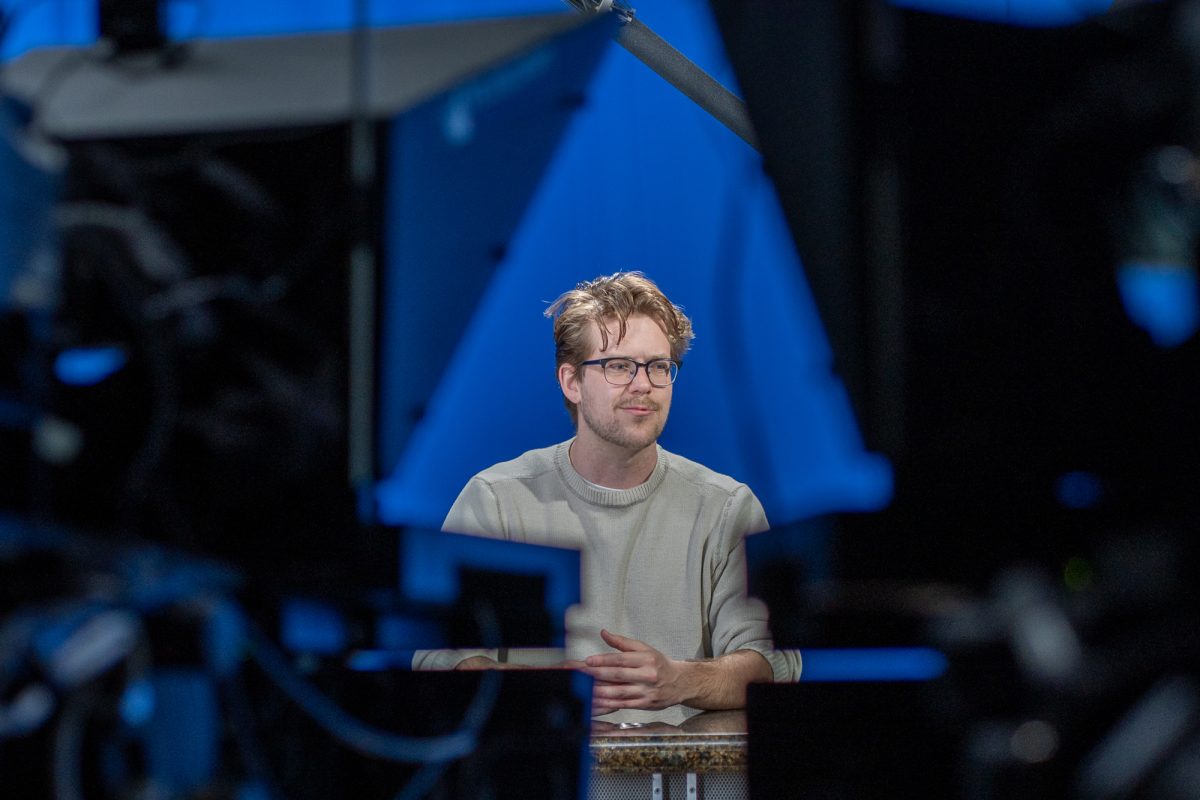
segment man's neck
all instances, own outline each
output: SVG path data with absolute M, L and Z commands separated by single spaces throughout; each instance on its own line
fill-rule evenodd
M 600 440 L 592 441 L 585 436 L 574 440 L 568 453 L 572 467 L 581 477 L 600 486 L 615 489 L 629 489 L 640 485 L 649 479 L 657 464 L 657 445 L 653 443 L 639 450 L 631 451 Z

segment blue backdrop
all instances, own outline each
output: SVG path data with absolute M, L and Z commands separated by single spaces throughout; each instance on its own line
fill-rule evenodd
M 592 82 L 589 98 L 567 132 L 421 423 L 393 474 L 382 483 L 379 496 L 384 519 L 437 526 L 462 485 L 478 469 L 572 434 L 555 380 L 550 325 L 541 315 L 547 303 L 579 281 L 626 268 L 644 270 L 693 317 L 698 337 L 677 385 L 673 413 L 662 442 L 666 447 L 745 481 L 758 493 L 775 524 L 835 511 L 880 508 L 890 496 L 890 472 L 883 459 L 864 452 L 844 391 L 831 373 L 831 356 L 777 201 L 757 154 L 614 43 Z M 351 23 L 353 3 L 315 0 L 178 0 L 168 5 L 171 31 L 177 36 L 237 36 L 346 28 Z M 728 86 L 734 83 L 706 4 L 698 0 L 646 0 L 636 6 L 640 19 Z M 95 38 L 97 3 L 80 0 L 22 0 L 5 5 L 16 13 L 4 50 L 6 58 L 42 43 L 87 43 Z M 369 5 L 373 25 L 537 12 L 572 13 L 558 0 L 376 0 Z M 1056 25 L 1109 6 L 1106 0 L 904 0 L 903 4 L 1013 22 Z M 523 358 L 524 374 L 502 381 L 492 376 L 491 364 Z M 418 341 L 439 331 L 412 331 Z

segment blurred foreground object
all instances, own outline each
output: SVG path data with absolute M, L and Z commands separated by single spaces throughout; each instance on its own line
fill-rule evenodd
M 887 455 L 895 470 L 895 502 L 884 512 L 829 520 L 835 534 L 827 584 L 803 554 L 804 525 L 748 541 L 753 591 L 768 601 L 778 644 L 808 648 L 821 669 L 795 687 L 750 687 L 751 791 L 757 797 L 799 787 L 829 796 L 1099 797 L 1197 798 L 1195 685 L 1200 673 L 1197 530 L 1200 525 L 1200 337 L 1195 336 L 1198 209 L 1195 154 L 1200 151 L 1200 4 L 1186 0 L 1130 6 L 1066 28 L 1018 28 L 908 11 L 873 2 L 743 3 L 713 2 L 771 175 L 777 187 L 868 446 Z M 1146 277 L 1176 287 L 1166 303 L 1153 299 Z M 777 743 L 790 726 L 801 738 L 782 753 Z
M 37 451 L 38 480 L 23 511 L 90 529 L 159 540 L 234 560 L 266 579 L 361 580 L 369 573 L 394 580 L 394 560 L 359 527 L 373 520 L 373 480 L 393 470 L 571 115 L 581 105 L 586 81 L 608 41 L 609 23 L 565 14 L 302 36 L 190 42 L 165 63 L 156 52 L 108 55 L 103 49 L 57 48 L 30 52 L 3 72 L 5 89 L 33 107 L 32 130 L 60 144 L 69 157 L 55 217 L 63 251 L 50 326 L 40 334 L 40 367 L 49 375 L 36 399 L 68 445 Z
M 1 73 L 8 108 L 26 111 L 12 127 L 8 193 L 25 195 L 11 259 L 0 265 L 1 321 L 21 335 L 3 339 L 0 407 L 22 457 L 5 459 L 0 526 L 0 736 L 6 785 L 27 796 L 88 797 L 418 797 L 427 794 L 568 798 L 579 794 L 591 682 L 568 671 L 520 675 L 412 675 L 395 669 L 443 621 L 399 587 L 402 530 L 374 526 L 373 483 L 397 461 L 520 217 L 609 39 L 608 24 L 561 15 L 260 39 L 157 43 L 111 29 L 125 44 L 31 51 Z M 526 635 L 541 645 L 557 634 L 541 582 L 525 580 L 519 597 L 502 595 L 508 574 L 482 568 L 459 578 L 449 613 L 477 644 L 493 647 L 513 623 L 543 622 Z M 574 553 L 554 563 L 571 578 L 578 570 Z M 40 224 L 53 247 L 35 247 Z

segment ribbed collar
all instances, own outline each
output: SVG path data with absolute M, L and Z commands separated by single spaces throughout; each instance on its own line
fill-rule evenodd
M 574 438 L 558 444 L 555 449 L 554 459 L 558 472 L 568 487 L 583 500 L 598 506 L 619 507 L 629 506 L 641 502 L 650 496 L 661 483 L 667 472 L 668 453 L 656 444 L 657 460 L 655 468 L 650 477 L 643 483 L 635 487 L 620 490 L 597 488 L 577 473 L 569 459 L 569 450 Z

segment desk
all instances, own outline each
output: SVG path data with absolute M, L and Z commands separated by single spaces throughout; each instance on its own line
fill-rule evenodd
M 746 787 L 746 717 L 743 711 L 704 712 L 678 726 L 656 723 L 634 728 L 620 729 L 607 723 L 594 723 L 589 743 L 591 770 L 588 800 L 681 800 L 744 800 L 748 795 Z

